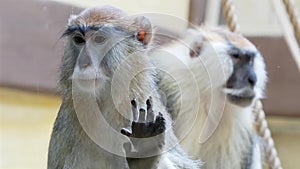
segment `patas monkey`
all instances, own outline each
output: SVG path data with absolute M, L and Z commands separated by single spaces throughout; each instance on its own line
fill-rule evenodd
M 222 30 L 211 30 L 203 28 L 188 30 L 182 41 L 178 41 L 153 52 L 153 58 L 160 67 L 162 67 L 166 73 L 161 73 L 160 86 L 161 90 L 165 92 L 167 103 L 167 107 L 175 122 L 175 133 L 179 137 L 180 143 L 188 154 L 197 159 L 201 159 L 204 163 L 203 168 L 208 169 L 258 169 L 262 167 L 261 161 L 260 148 L 253 127 L 254 118 L 252 113 L 254 100 L 262 98 L 266 80 L 265 64 L 263 58 L 254 45 L 241 35 Z
M 179 145 L 171 126 L 171 118 L 161 103 L 155 82 L 156 70 L 150 69 L 152 65 L 147 56 L 150 41 L 153 34 L 149 20 L 144 17 L 129 17 L 122 11 L 114 7 L 106 6 L 87 9 L 78 15 L 70 17 L 67 28 L 63 35 L 66 39 L 65 52 L 62 61 L 60 81 L 63 97 L 63 101 L 54 125 L 49 148 L 48 159 L 48 169 L 150 169 L 154 168 L 163 169 L 195 169 L 199 168 L 199 162 L 188 158 Z M 147 138 L 142 141 L 137 138 Z M 142 144 L 148 140 L 148 144 Z

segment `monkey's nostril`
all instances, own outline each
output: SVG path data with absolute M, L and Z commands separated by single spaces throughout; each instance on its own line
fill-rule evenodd
M 248 77 L 248 81 L 251 86 L 254 86 L 256 83 L 257 79 L 255 75 L 251 75 Z
M 90 65 L 87 63 L 83 63 L 85 64 L 79 64 L 79 67 L 82 69 L 88 67 Z
M 90 60 L 89 56 L 80 56 L 78 60 L 78 65 L 80 69 L 83 69 L 88 67 L 91 63 L 91 58 Z

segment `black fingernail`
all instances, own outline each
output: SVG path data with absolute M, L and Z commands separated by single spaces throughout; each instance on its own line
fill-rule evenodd
M 146 110 L 142 108 L 140 108 L 139 111 L 142 112 L 146 112 Z
M 147 110 L 149 110 L 152 106 L 152 97 L 150 95 L 149 99 L 146 100 Z
M 130 137 L 131 133 L 126 129 L 122 128 L 124 129 L 121 129 L 121 132 L 122 134 L 127 136 Z
M 151 95 L 147 100 L 146 103 L 151 103 L 152 99 Z
M 132 100 L 131 101 L 132 106 L 137 107 L 136 100 L 134 99 Z

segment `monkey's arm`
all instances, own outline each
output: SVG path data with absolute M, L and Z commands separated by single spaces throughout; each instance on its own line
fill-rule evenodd
M 130 169 L 146 169 L 157 168 L 157 164 L 159 163 L 159 158 L 165 141 L 165 137 L 164 133 L 165 129 L 165 119 L 160 112 L 154 120 L 152 114 L 151 116 L 152 110 L 152 102 L 150 97 L 147 102 L 147 113 L 144 109 L 137 110 L 137 105 L 134 99 L 131 103 L 134 113 L 139 113 L 139 121 L 133 121 L 131 127 L 131 131 L 125 128 L 121 129 L 121 133 L 129 137 L 131 142 L 125 143 L 123 146 L 126 153 L 126 158 Z M 157 136 L 157 138 L 151 142 L 149 147 L 149 142 L 145 142 L 146 137 L 147 138 Z M 149 157 L 144 157 L 145 153 L 149 153 Z M 146 116 L 148 112 L 149 114 Z
M 75 138 L 74 137 L 75 130 L 73 125 L 75 120 L 71 113 L 67 110 L 68 105 L 63 103 L 60 109 L 54 125 L 53 130 L 51 137 L 48 154 L 48 169 L 54 169 L 63 168 L 65 164 L 65 161 L 68 155 L 71 153 Z M 66 126 L 64 125 L 67 124 Z

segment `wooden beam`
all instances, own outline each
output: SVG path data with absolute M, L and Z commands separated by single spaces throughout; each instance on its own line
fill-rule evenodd
M 199 25 L 203 23 L 204 22 L 206 9 L 207 3 L 209 1 L 205 0 L 190 0 L 189 18 L 189 22 L 195 25 Z
M 294 60 L 298 68 L 300 74 L 300 49 L 296 40 L 290 21 L 283 4 L 282 1 L 276 0 L 272 0 L 272 3 L 276 12 L 278 19 L 282 28 L 282 29 L 286 42 L 287 43 L 292 54 Z

